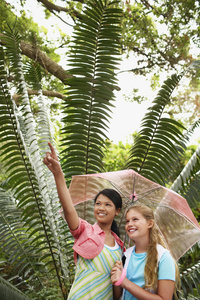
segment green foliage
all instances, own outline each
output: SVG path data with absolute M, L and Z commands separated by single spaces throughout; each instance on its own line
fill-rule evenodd
M 130 102 L 138 102 L 136 103 L 140 104 L 146 100 L 147 100 L 147 98 L 140 95 L 139 94 L 139 89 L 133 89 L 132 94 L 132 96 L 128 96 L 124 95 L 123 94 L 125 101 Z
M 196 300 L 200 292 L 200 283 L 199 285 L 200 279 L 200 268 L 199 251 L 200 249 L 198 244 L 196 244 L 193 248 L 186 253 L 179 261 L 179 267 L 181 276 L 182 298 L 180 299 L 188 299 L 190 296 L 195 298 Z
M 128 0 L 124 5 L 124 14 L 122 26 L 123 30 L 122 35 L 122 39 L 123 49 L 130 55 L 132 51 L 138 59 L 138 66 L 133 69 L 133 72 L 137 74 L 145 74 L 154 70 L 168 70 L 178 65 L 187 65 L 191 62 L 192 58 L 190 50 L 195 43 L 198 49 L 199 47 L 199 6 L 197 1 L 192 0 L 180 1 L 168 0 L 167 2 L 163 0 L 157 1 L 137 1 L 132 4 Z
M 188 203 L 189 203 L 191 207 L 196 208 L 198 209 L 199 203 L 198 198 L 199 200 L 200 188 L 200 176 L 199 172 L 200 168 L 200 156 L 196 156 L 195 164 L 194 165 L 192 169 L 190 169 L 190 175 L 189 177 L 188 175 L 186 180 L 182 179 L 182 186 L 180 189 L 179 193 L 183 195 L 187 200 L 188 198 Z M 200 219 L 197 214 L 197 217 L 200 221 Z M 190 165 L 189 163 L 188 166 Z
M 122 11 L 114 6 L 119 2 L 105 1 L 88 1 L 85 9 L 80 21 L 76 24 L 75 29 L 73 43 L 70 53 L 69 62 L 70 69 L 69 72 L 74 77 L 67 80 L 68 87 L 64 110 L 63 109 L 64 116 L 63 121 L 65 124 L 62 131 L 64 135 L 63 145 L 65 148 L 63 155 L 64 160 L 63 169 L 67 177 L 77 174 L 83 174 L 99 172 L 102 170 L 102 164 L 104 141 L 106 137 L 107 124 L 110 112 L 113 105 L 114 96 L 113 91 L 116 87 L 115 71 L 118 63 L 119 49 L 120 29 L 119 25 Z
M 0 49 L 0 135 L 1 139 L 0 150 L 3 168 L 6 172 L 2 178 L 0 193 L 0 236 L 1 270 L 4 277 L 16 285 L 32 299 L 66 299 L 74 274 L 74 268 L 71 236 L 68 229 L 58 214 L 60 207 L 53 178 L 47 169 L 42 165 L 42 159 L 49 140 L 55 145 L 55 137 L 50 118 L 50 112 L 45 102 L 51 102 L 42 95 L 42 87 L 51 85 L 44 78 L 44 73 L 36 63 L 28 63 L 25 68 L 20 53 L 20 28 L 13 26 L 13 19 L 8 19 L 12 28 L 17 29 L 8 32 L 3 40 L 3 45 Z M 68 180 L 72 174 L 82 174 L 94 172 L 119 170 L 130 167 L 152 180 L 167 186 L 172 183 L 174 178 L 179 174 L 180 179 L 173 189 L 182 193 L 188 200 L 192 198 L 193 210 L 199 212 L 199 162 L 198 147 L 191 155 L 195 155 L 195 160 L 188 159 L 189 172 L 184 170 L 182 160 L 185 150 L 184 144 L 189 136 L 190 129 L 185 136 L 182 123 L 174 121 L 165 115 L 167 105 L 171 102 L 171 95 L 178 84 L 182 75 L 174 75 L 166 81 L 142 121 L 139 134 L 134 137 L 133 145 L 114 145 L 106 139 L 106 132 L 113 105 L 114 94 L 117 84 L 115 76 L 120 50 L 120 25 L 122 13 L 118 6 L 121 2 L 95 0 L 84 3 L 84 10 L 76 24 L 69 60 L 70 72 L 73 76 L 67 83 L 66 98 L 63 102 L 63 124 L 60 151 L 62 158 L 61 162 Z M 179 25 L 187 20 L 183 9 L 183 20 L 175 20 L 170 32 L 172 36 L 171 44 L 166 49 L 165 42 L 169 43 L 168 37 L 164 35 L 163 43 L 159 44 L 159 36 L 155 25 L 148 12 L 147 7 L 143 7 L 147 1 L 127 7 L 127 19 L 124 24 L 130 24 L 125 31 L 123 27 L 123 40 L 139 54 L 138 49 L 148 48 L 147 56 L 162 67 L 166 61 L 161 59 L 162 47 L 167 50 L 167 58 L 173 65 L 181 59 L 175 55 L 175 46 L 179 45 L 187 62 L 188 41 L 183 46 L 184 37 L 177 34 Z M 199 252 L 193 248 L 180 262 L 182 278 L 183 299 L 199 296 Z M 154 6 L 148 8 L 160 19 L 164 13 L 169 21 L 179 14 L 169 13 L 175 11 L 174 1 L 170 0 L 165 6 L 156 7 L 159 1 L 154 1 Z M 16 106 L 9 92 L 11 84 L 6 81 L 8 73 L 14 75 L 15 89 L 22 95 L 19 107 Z M 26 87 L 37 89 L 39 95 L 30 101 Z M 182 1 L 178 1 L 178 9 L 187 8 Z M 197 2 L 185 1 L 194 8 Z M 64 88 L 55 82 L 53 88 Z M 193 126 L 192 130 L 200 125 L 198 120 Z M 37 114 L 33 114 L 33 103 Z M 4 8 L 3 13 L 11 13 Z M 20 20 L 26 20 L 24 14 Z M 28 32 L 24 31 L 24 39 Z M 183 168 L 183 172 L 175 173 Z M 188 12 L 191 19 L 189 6 Z M 148 37 L 147 30 L 151 33 Z M 74 7 L 72 2 L 72 12 Z
M 129 155 L 128 151 L 129 152 L 131 145 L 127 144 L 125 145 L 121 142 L 120 141 L 117 145 L 107 140 L 106 143 L 106 148 L 104 151 L 104 156 L 103 163 L 105 172 L 115 171 L 119 170 L 123 170 L 127 161 Z
M 50 57 L 56 61 L 57 61 L 61 60 L 59 55 L 55 53 L 56 48 L 54 44 L 52 43 L 53 44 L 48 43 L 48 48 L 45 39 L 49 39 L 47 37 L 47 29 L 39 27 L 38 24 L 35 23 L 31 17 L 27 17 L 25 11 L 21 11 L 21 12 L 20 16 L 16 16 L 13 11 L 13 8 L 16 12 L 15 7 L 14 7 L 6 2 L 7 1 L 2 0 L 0 3 L 0 8 L 1 14 L 0 18 L 1 32 L 8 31 L 10 27 L 12 30 L 16 30 L 21 37 L 24 42 L 30 42 L 33 46 L 38 47 L 45 52 L 47 52 Z
M 187 124 L 191 124 L 198 120 L 200 112 L 200 106 L 199 93 L 198 93 L 200 86 L 199 77 L 200 79 L 200 61 L 198 60 L 199 61 L 195 61 L 190 65 L 189 70 L 189 71 L 185 79 L 182 83 L 181 87 L 173 97 L 171 102 L 168 106 L 168 112 L 171 117 L 174 118 L 178 119 L 179 118 L 183 125 L 187 126 Z
M 11 32 L 4 38 L 4 49 L 0 48 L 0 128 L 1 144 L 0 151 L 2 155 L 5 168 L 9 179 L 4 183 L 0 198 L 1 212 L 0 220 L 1 228 L 0 243 L 1 251 L 4 253 L 8 263 L 12 268 L 12 279 L 22 278 L 21 284 L 25 285 L 25 290 L 28 290 L 30 285 L 34 287 L 34 291 L 36 299 L 40 299 L 37 295 L 43 288 L 45 291 L 47 286 L 56 288 L 56 294 L 65 299 L 73 276 L 73 252 L 66 247 L 72 243 L 69 231 L 60 219 L 58 212 L 60 208 L 52 175 L 45 169 L 42 162 L 42 158 L 46 149 L 48 140 L 53 141 L 50 122 L 41 93 L 39 93 L 38 100 L 39 112 L 37 120 L 37 127 L 34 126 L 35 122 L 32 112 L 26 86 L 24 79 L 20 53 L 19 48 L 20 39 L 18 34 Z M 10 67 L 15 76 L 18 90 L 22 96 L 22 110 L 17 109 L 9 93 L 4 65 L 4 52 L 10 62 Z M 41 73 L 38 68 L 33 69 L 33 65 L 31 65 L 30 74 L 35 87 L 40 88 Z M 6 254 L 10 252 L 10 256 Z
M 169 165 L 173 165 L 175 160 L 183 148 L 183 136 L 181 132 L 184 128 L 181 124 L 167 117 L 163 116 L 165 107 L 170 100 L 171 94 L 177 85 L 181 77 L 174 75 L 172 77 L 166 80 L 154 101 L 153 102 L 153 106 L 149 108 L 141 123 L 141 129 L 135 139 L 134 144 L 130 152 L 130 157 L 126 166 L 135 170 L 143 176 L 148 178 L 161 184 L 165 184 L 170 173 Z
M 19 300 L 28 300 L 31 298 L 29 298 L 14 286 L 9 283 L 9 282 L 5 280 L 0 276 L 0 286 L 1 300 L 14 300 L 12 299 Z
M 199 203 L 199 183 L 200 177 L 199 179 L 200 161 L 199 159 L 200 155 L 200 147 L 198 147 L 194 150 L 196 151 L 192 151 L 192 154 L 186 165 L 184 167 L 171 186 L 171 190 L 172 189 L 179 193 L 184 197 L 186 198 L 189 204 L 193 209 L 198 211 Z M 193 125 L 187 132 L 185 136 L 185 137 L 187 141 L 192 131 L 199 126 L 200 120 L 197 120 Z

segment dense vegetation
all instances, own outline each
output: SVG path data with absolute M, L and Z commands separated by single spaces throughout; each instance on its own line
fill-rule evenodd
M 199 127 L 199 67 L 198 54 L 192 54 L 192 47 L 199 47 L 199 1 L 135 1 L 133 5 L 128 1 L 109 1 L 105 0 L 83 1 L 62 1 L 62 7 L 46 0 L 39 0 L 41 11 L 44 6 L 46 15 L 49 19 L 53 14 L 67 22 L 71 22 L 73 33 L 71 38 L 61 31 L 56 42 L 49 41 L 45 33 L 27 15 L 23 8 L 27 1 L 20 1 L 22 6 L 20 16 L 16 19 L 15 8 L 3 0 L 0 4 L 1 10 L 0 81 L 0 151 L 1 155 L 0 216 L 0 262 L 2 278 L 0 288 L 10 294 L 11 299 L 16 294 L 16 299 L 24 299 L 22 292 L 32 299 L 66 299 L 73 278 L 74 270 L 71 235 L 58 213 L 60 206 L 52 176 L 42 164 L 42 159 L 47 148 L 47 141 L 51 141 L 57 149 L 68 184 L 72 175 L 118 170 L 132 168 L 149 179 L 172 189 L 185 197 L 199 221 L 200 197 L 200 146 L 186 148 L 193 131 Z M 106 136 L 115 99 L 114 91 L 119 88 L 116 75 L 118 64 L 122 55 L 132 55 L 135 62 L 131 72 L 144 75 L 151 74 L 152 84 L 156 85 L 159 72 L 164 69 L 169 72 L 169 76 L 162 84 L 157 95 L 141 123 L 139 132 L 134 133 L 132 145 L 113 145 Z M 198 243 L 179 260 L 181 275 L 182 290 L 181 295 L 182 299 L 196 299 L 200 296 L 199 277 L 199 247 Z M 184 122 L 175 116 L 183 107 L 187 113 L 187 105 L 182 106 L 183 101 L 193 105 L 192 116 Z M 65 48 L 66 70 L 59 64 L 60 56 L 56 50 Z M 188 88 L 180 93 L 175 93 L 187 77 Z M 164 29 L 161 33 L 157 28 L 158 22 Z M 21 292 L 17 291 L 10 283 L 17 287 Z M 92 211 L 92 207 L 87 205 L 87 209 Z

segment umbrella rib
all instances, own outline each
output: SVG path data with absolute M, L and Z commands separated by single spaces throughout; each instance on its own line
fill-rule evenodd
M 136 195 L 143 195 L 141 197 L 136 200 L 139 200 L 147 196 L 153 192 L 158 189 L 161 189 L 163 187 L 158 187 L 151 189 L 139 194 Z
M 143 196 L 137 199 L 139 200 L 145 197 L 146 196 L 147 196 L 153 192 L 158 189 L 159 189 L 163 188 L 160 186 L 153 188 L 144 192 L 140 193 L 136 195 L 134 195 L 135 189 L 135 173 L 134 176 L 133 191 L 133 198 L 131 204 L 135 201 L 134 200 L 135 196 L 141 196 L 141 195 Z M 113 187 L 125 198 L 129 201 L 130 200 L 127 196 L 126 197 L 123 193 L 111 180 L 108 180 Z
M 130 199 L 126 198 L 128 197 L 124 195 L 122 191 L 113 184 L 112 181 L 109 181 L 110 183 L 118 192 L 120 194 L 125 198 L 128 200 Z

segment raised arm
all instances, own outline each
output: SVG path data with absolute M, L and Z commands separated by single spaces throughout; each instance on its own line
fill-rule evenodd
M 77 213 L 75 209 L 68 189 L 65 180 L 59 161 L 54 148 L 53 147 L 50 142 L 48 144 L 50 148 L 50 152 L 46 152 L 46 156 L 44 157 L 43 162 L 53 174 L 54 176 L 55 181 L 59 198 L 63 209 L 64 215 L 70 229 L 73 230 L 77 229 L 79 224 L 79 219 Z

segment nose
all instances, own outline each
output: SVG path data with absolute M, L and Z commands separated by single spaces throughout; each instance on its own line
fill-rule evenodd
M 133 220 L 129 220 L 128 224 L 127 225 L 128 228 L 134 225 L 134 221 Z
M 105 205 L 101 204 L 99 207 L 100 212 L 101 211 L 105 210 Z

